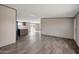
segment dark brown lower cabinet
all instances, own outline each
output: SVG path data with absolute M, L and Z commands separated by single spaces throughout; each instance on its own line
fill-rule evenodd
M 20 29 L 20 36 L 24 36 L 28 34 L 28 29 Z

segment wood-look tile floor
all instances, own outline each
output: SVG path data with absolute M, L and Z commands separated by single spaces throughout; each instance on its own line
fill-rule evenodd
M 17 42 L 13 44 L 0 48 L 0 53 L 3 54 L 74 54 L 78 52 L 79 52 L 78 47 L 76 45 L 75 41 L 71 39 L 67 39 L 55 37 L 51 36 L 41 35 L 38 33 L 34 33 L 36 34 L 29 35 L 22 37 L 19 38 L 19 40 L 17 40 Z

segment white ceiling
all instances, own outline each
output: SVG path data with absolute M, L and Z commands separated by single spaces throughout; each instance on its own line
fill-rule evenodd
M 74 16 L 78 11 L 79 13 L 79 5 L 77 4 L 72 5 L 74 4 L 14 4 L 10 5 L 6 5 L 12 7 L 16 9 L 17 9 L 17 17 L 21 19 L 34 19 L 32 20 L 39 19 L 40 17 L 43 18 L 53 17 L 51 18 L 56 17 L 74 17 Z

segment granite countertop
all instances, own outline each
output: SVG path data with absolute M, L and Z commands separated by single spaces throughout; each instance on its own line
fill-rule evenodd
M 28 27 L 26 26 L 18 26 L 18 29 L 28 29 Z

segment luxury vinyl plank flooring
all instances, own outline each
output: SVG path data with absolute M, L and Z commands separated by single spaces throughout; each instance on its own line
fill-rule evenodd
M 0 53 L 3 54 L 74 54 L 78 52 L 79 52 L 79 50 L 74 40 L 70 39 L 68 39 L 56 37 L 51 36 L 41 35 L 38 33 L 34 33 L 36 34 L 29 35 L 22 37 L 19 38 L 19 40 L 17 40 L 17 42 L 13 44 L 0 48 Z

